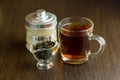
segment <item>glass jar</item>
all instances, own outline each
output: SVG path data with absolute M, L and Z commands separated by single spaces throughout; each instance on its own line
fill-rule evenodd
M 36 44 L 41 42 L 44 41 L 50 41 L 48 40 L 53 41 L 57 41 L 57 35 L 56 31 L 57 19 L 55 15 L 49 12 L 44 11 L 46 10 L 41 9 L 39 10 L 38 10 L 35 12 L 28 14 L 25 19 L 26 21 L 25 25 L 26 31 L 26 47 L 30 52 L 30 46 L 32 45 L 36 45 Z

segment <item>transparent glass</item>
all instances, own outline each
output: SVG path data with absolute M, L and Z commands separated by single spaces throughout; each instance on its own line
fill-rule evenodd
M 53 61 L 53 59 L 56 53 L 57 53 L 59 47 L 59 45 L 57 41 L 54 41 L 55 44 L 54 45 L 53 47 L 48 48 L 50 46 L 48 45 L 48 47 L 47 48 L 40 48 L 41 46 L 39 46 L 37 44 L 36 45 L 33 45 L 30 47 L 30 51 L 33 55 L 35 59 L 39 62 L 37 62 L 37 67 L 38 67 L 38 69 L 45 70 L 52 68 L 54 65 L 52 61 Z M 38 44 L 41 44 L 41 43 L 38 43 Z M 48 44 L 48 43 L 45 43 L 45 44 Z M 53 42 L 52 40 L 51 42 Z M 48 42 L 48 41 L 47 41 Z M 43 42 L 42 43 L 43 43 Z M 37 48 L 36 48 L 37 47 Z
M 29 28 L 27 25 L 26 27 L 26 47 L 30 52 L 30 46 L 33 45 L 34 45 L 41 42 L 45 40 L 53 40 L 51 41 L 56 40 L 57 40 L 56 33 L 56 28 L 43 29 L 39 29 L 33 30 L 35 29 Z M 54 26 L 53 25 L 53 27 L 54 27 Z
M 70 18 L 66 18 L 60 21 L 60 23 L 58 25 L 58 34 L 60 46 L 61 53 L 62 59 L 65 63 L 72 64 L 81 64 L 86 62 L 87 60 L 88 62 L 89 57 L 95 57 L 103 53 L 103 52 L 105 48 L 105 41 L 103 37 L 96 35 L 93 34 L 93 30 L 94 26 L 93 22 L 89 19 L 85 17 L 68 17 Z M 92 53 L 90 49 L 90 44 L 92 40 L 96 40 L 99 44 L 99 48 L 97 52 Z

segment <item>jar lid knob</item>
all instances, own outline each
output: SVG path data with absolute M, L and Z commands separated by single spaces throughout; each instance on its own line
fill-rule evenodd
M 35 18 L 40 19 L 46 19 L 47 15 L 46 17 L 46 11 L 44 9 L 40 9 L 36 11 L 36 15 L 37 17 Z

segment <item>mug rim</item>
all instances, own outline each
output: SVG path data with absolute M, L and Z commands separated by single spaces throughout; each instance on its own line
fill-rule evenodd
M 58 27 L 60 28 L 60 26 L 63 26 L 70 23 L 67 23 L 63 25 L 62 24 L 63 21 L 70 19 L 76 19 L 74 18 L 78 19 L 82 19 L 87 20 L 90 24 L 91 22 L 90 28 L 84 30 L 76 31 L 69 30 L 62 27 L 61 28 L 63 30 L 69 32 L 83 32 L 91 30 L 94 28 L 94 24 L 92 20 L 86 17 L 66 17 L 68 18 L 64 18 L 59 22 Z M 72 23 L 72 22 L 71 21 L 71 23 Z

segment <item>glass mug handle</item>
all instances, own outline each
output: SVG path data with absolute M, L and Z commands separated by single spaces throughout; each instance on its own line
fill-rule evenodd
M 90 40 L 96 40 L 99 44 L 100 45 L 98 50 L 96 52 L 92 53 L 91 53 L 90 57 L 93 58 L 94 58 L 102 54 L 105 48 L 105 42 L 104 38 L 98 35 L 92 35 L 90 38 Z

